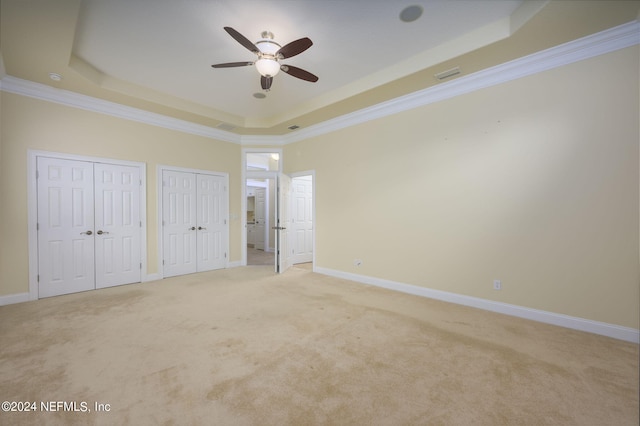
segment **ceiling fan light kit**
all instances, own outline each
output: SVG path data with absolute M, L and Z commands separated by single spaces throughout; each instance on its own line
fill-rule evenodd
M 308 38 L 302 38 L 282 46 L 273 40 L 273 34 L 268 31 L 261 32 L 262 39 L 258 41 L 254 44 L 236 30 L 230 27 L 224 27 L 225 31 L 248 50 L 257 55 L 258 59 L 254 62 L 238 62 L 215 64 L 211 66 L 214 68 L 228 68 L 255 65 L 261 76 L 260 80 L 262 89 L 266 91 L 270 90 L 273 79 L 281 70 L 285 73 L 297 78 L 310 82 L 314 82 L 318 81 L 318 77 L 308 71 L 289 65 L 281 64 L 280 61 L 297 55 L 303 52 L 313 45 L 312 41 Z
M 264 30 L 261 35 L 263 38 L 254 44 L 259 48 L 260 52 L 258 55 L 259 59 L 255 63 L 256 68 L 261 75 L 265 77 L 274 77 L 280 70 L 280 66 L 276 55 L 282 46 L 274 41 L 273 40 L 273 33 Z

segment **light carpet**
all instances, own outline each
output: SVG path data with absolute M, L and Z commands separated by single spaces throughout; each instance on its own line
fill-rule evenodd
M 638 345 L 613 339 L 373 287 L 316 274 L 303 268 L 293 268 L 279 277 L 268 267 L 253 266 L 208 272 L 0 307 L 0 401 L 37 402 L 36 412 L 0 412 L 0 425 L 145 425 L 150 424 L 213 425 L 638 425 Z M 42 411 L 51 406 L 60 411 Z M 96 402 L 104 409 L 96 412 Z

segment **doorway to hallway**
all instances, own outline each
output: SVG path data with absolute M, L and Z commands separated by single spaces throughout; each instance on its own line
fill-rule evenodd
M 275 180 L 271 178 L 252 178 L 245 180 L 247 229 L 246 240 L 247 265 L 273 265 L 275 257 L 274 230 L 273 231 L 275 211 L 274 212 L 275 201 L 274 196 L 275 192 Z
M 314 194 L 314 171 L 300 172 L 289 175 L 282 173 L 282 151 L 278 149 L 247 148 L 243 150 L 242 165 L 243 176 L 242 217 L 244 224 L 242 239 L 243 243 L 242 265 L 263 265 L 273 263 L 275 272 L 282 273 L 295 264 L 313 263 L 314 257 L 314 221 L 315 217 Z

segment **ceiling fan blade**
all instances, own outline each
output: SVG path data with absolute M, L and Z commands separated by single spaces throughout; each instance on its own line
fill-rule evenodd
M 224 30 L 230 35 L 238 42 L 246 48 L 254 53 L 258 54 L 260 51 L 257 46 L 233 28 L 229 27 L 224 27 Z
M 254 62 L 233 62 L 229 63 L 225 63 L 217 64 L 212 65 L 213 68 L 226 68 L 235 67 L 250 66 L 254 64 Z
M 270 90 L 272 83 L 273 79 L 274 78 L 270 77 L 261 76 L 261 85 L 262 89 L 266 91 Z
M 303 52 L 313 45 L 313 43 L 310 39 L 305 37 L 294 41 L 287 44 L 281 48 L 276 52 L 276 56 L 279 56 L 284 59 L 292 57 L 299 54 Z
M 294 77 L 311 82 L 318 82 L 318 77 L 311 73 L 307 71 L 300 68 L 288 65 L 282 65 L 281 68 L 282 71 Z

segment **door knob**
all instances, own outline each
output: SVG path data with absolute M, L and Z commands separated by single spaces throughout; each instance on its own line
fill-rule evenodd
M 206 227 L 202 227 L 200 226 L 196 229 L 201 230 L 206 230 Z
M 89 230 L 85 232 L 81 232 L 81 234 L 92 235 L 93 232 L 90 230 Z
M 109 234 L 109 232 L 108 231 L 104 231 L 100 230 L 96 232 L 98 233 L 96 234 L 100 235 L 105 234 Z
M 196 230 L 196 227 L 194 226 L 188 229 L 189 230 Z

